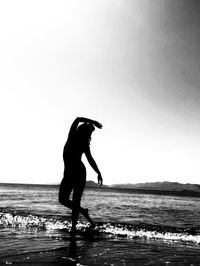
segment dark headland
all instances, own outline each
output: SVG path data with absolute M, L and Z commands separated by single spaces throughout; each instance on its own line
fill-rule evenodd
M 102 188 L 115 190 L 120 192 L 135 193 L 149 194 L 164 195 L 186 196 L 193 197 L 200 197 L 200 185 L 196 184 L 192 184 L 186 183 L 188 184 L 183 184 L 176 182 L 171 182 L 165 181 L 163 182 L 152 182 L 133 184 L 130 183 L 126 184 L 116 184 L 109 186 L 105 186 Z M 91 188 L 98 188 L 98 184 L 92 181 L 87 181 L 86 187 Z

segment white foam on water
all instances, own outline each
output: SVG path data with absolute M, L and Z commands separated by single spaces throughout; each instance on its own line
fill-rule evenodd
M 192 242 L 196 244 L 200 244 L 200 234 L 190 234 L 186 232 L 168 232 L 164 230 L 162 231 L 151 230 L 143 228 L 136 228 L 128 226 L 118 225 L 113 225 L 108 223 L 97 227 L 96 229 L 100 232 L 111 234 L 114 236 L 118 236 L 130 238 L 137 238 L 156 239 L 160 239 L 170 241 Z M 34 227 L 39 229 L 52 230 L 60 230 L 65 229 L 70 232 L 71 226 L 71 222 L 45 218 L 31 215 L 25 216 L 17 215 L 13 215 L 9 213 L 0 213 L 0 225 L 5 227 L 9 226 L 14 227 L 29 228 Z M 89 227 L 89 223 L 78 222 L 77 226 L 77 230 L 84 231 Z
M 179 233 L 163 232 L 151 231 L 143 229 L 136 230 L 132 229 L 132 230 L 124 228 L 119 228 L 119 227 L 108 224 L 107 225 L 102 227 L 102 232 L 120 236 L 126 236 L 129 238 L 136 238 L 157 239 L 161 239 L 171 241 L 194 242 L 192 243 L 199 244 L 200 244 L 200 235 L 193 235 L 185 233 Z
M 31 227 L 44 228 L 48 230 L 61 229 L 66 229 L 70 228 L 71 224 L 67 221 L 62 221 L 51 219 L 47 219 L 47 218 L 30 215 L 26 216 L 17 215 L 13 215 L 9 213 L 5 213 L 7 214 L 0 214 L 0 225 L 6 226 L 19 227 L 25 227 L 27 228 Z

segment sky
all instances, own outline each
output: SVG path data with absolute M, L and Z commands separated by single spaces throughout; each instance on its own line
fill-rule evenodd
M 63 148 L 72 122 L 77 117 L 87 117 L 103 123 L 103 129 L 98 129 L 92 134 L 91 151 L 99 167 L 105 184 L 150 182 L 165 181 L 200 184 L 200 74 L 200 52 L 200 2 L 196 0 L 92 0 L 57 1 L 53 0 L 15 1 L 0 1 L 0 162 L 0 182 L 59 184 L 62 178 L 64 167 L 62 157 Z M 95 181 L 97 176 L 82 156 L 87 168 L 87 179 Z

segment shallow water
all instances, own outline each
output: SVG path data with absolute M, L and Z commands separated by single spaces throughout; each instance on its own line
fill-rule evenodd
M 83 196 L 82 203 L 83 207 L 89 207 L 90 213 L 97 225 L 95 230 L 91 235 L 87 233 L 88 224 L 81 216 L 79 217 L 77 243 L 76 251 L 78 255 L 75 255 L 74 264 L 81 263 L 85 265 L 104 265 L 107 261 L 108 265 L 132 265 L 130 261 L 134 261 L 134 265 L 164 265 L 168 262 L 175 265 L 199 265 L 200 237 L 200 209 L 199 198 L 128 193 L 125 191 L 118 191 L 107 189 L 86 189 Z M 65 252 L 69 253 L 71 244 L 69 233 L 71 226 L 71 221 L 70 219 L 71 211 L 62 206 L 58 202 L 58 187 L 54 186 L 10 185 L 0 185 L 0 261 L 4 264 L 12 263 L 29 258 L 34 258 L 31 254 L 44 257 L 48 255 L 49 260 L 56 257 L 62 265 L 62 257 L 66 257 L 68 263 L 69 255 L 64 256 Z M 87 253 L 87 257 L 83 253 L 83 251 Z

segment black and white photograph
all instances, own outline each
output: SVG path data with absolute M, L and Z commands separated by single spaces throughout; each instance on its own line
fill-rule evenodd
M 60 266 L 193 266 L 200 266 L 200 1 L 196 0 L 10 0 L 0 0 L 0 265 L 33 266 L 53 265 Z

